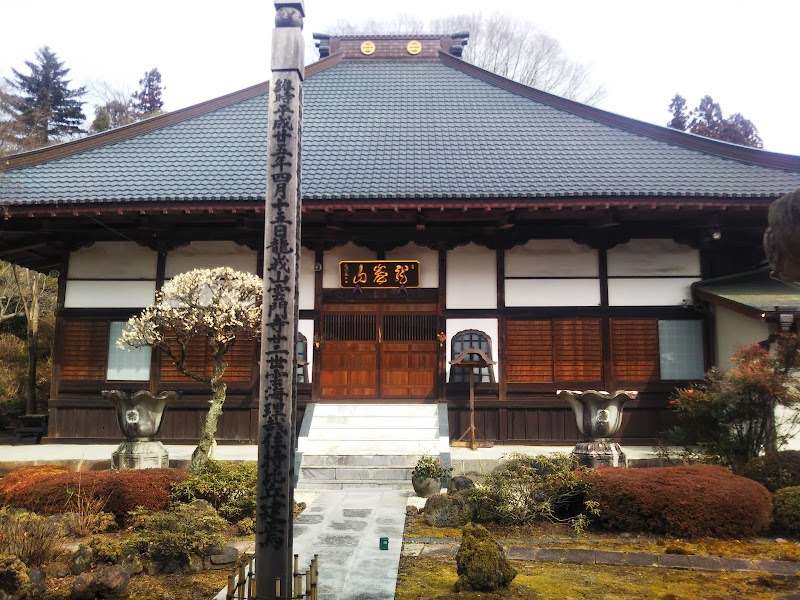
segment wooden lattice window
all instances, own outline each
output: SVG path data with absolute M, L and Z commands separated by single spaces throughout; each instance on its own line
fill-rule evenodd
M 296 371 L 296 383 L 308 383 L 308 345 L 307 338 L 302 333 L 298 333 L 296 349 L 296 360 L 297 364 Z
M 108 344 L 109 322 L 105 320 L 91 320 L 75 319 L 63 321 L 62 332 L 61 379 L 71 381 L 105 381 Z
M 513 320 L 507 322 L 506 343 L 507 379 L 509 383 L 597 382 L 602 380 L 602 350 L 600 320 L 596 319 L 548 319 L 544 320 Z
M 623 381 L 657 381 L 659 377 L 659 346 L 658 319 L 611 319 L 610 323 L 611 337 L 611 352 L 612 376 L 614 380 Z

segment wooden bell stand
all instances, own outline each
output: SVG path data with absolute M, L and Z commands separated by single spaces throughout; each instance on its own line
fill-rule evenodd
M 458 356 L 450 362 L 451 366 L 469 369 L 469 400 L 470 424 L 458 440 L 451 443 L 452 447 L 468 447 L 475 451 L 479 447 L 493 447 L 493 442 L 488 441 L 483 435 L 481 435 L 475 426 L 475 409 L 474 405 L 475 397 L 475 376 L 474 369 L 479 368 L 484 368 L 496 364 L 480 348 L 467 348 L 460 352 Z M 483 438 L 478 441 L 477 436 Z M 468 437 L 468 441 L 464 439 Z

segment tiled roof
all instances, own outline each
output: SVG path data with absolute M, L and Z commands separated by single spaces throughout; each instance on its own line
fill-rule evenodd
M 722 151 L 714 154 L 640 133 L 591 118 L 594 110 L 570 111 L 502 87 L 453 64 L 454 60 L 345 60 L 309 76 L 305 86 L 303 172 L 304 199 L 449 197 L 488 198 L 647 196 L 662 197 L 776 197 L 800 186 L 800 168 L 780 169 L 724 157 L 726 144 L 703 142 Z M 0 174 L 0 202 L 65 202 L 260 199 L 264 197 L 267 99 L 263 92 L 175 123 L 165 119 L 165 126 L 97 147 L 86 139 L 86 150 L 19 168 L 11 168 Z M 678 134 L 690 142 L 695 136 Z
M 776 306 L 787 307 L 792 307 L 795 311 L 800 310 L 800 287 L 769 277 L 769 267 L 761 270 L 695 283 L 694 287 L 700 299 L 716 304 L 737 305 L 754 313 L 773 312 Z

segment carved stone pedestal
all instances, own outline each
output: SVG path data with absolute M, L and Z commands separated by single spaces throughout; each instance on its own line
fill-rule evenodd
M 579 442 L 572 451 L 578 458 L 580 465 L 594 468 L 603 466 L 618 467 L 626 467 L 626 462 L 625 455 L 618 443 L 607 441 L 601 441 L 597 440 L 588 442 Z
M 112 454 L 112 458 L 111 463 L 112 469 L 132 469 L 165 468 L 169 468 L 169 458 L 168 451 L 160 441 L 128 441 L 121 444 Z

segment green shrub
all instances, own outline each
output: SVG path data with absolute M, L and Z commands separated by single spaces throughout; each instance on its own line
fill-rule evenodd
M 254 517 L 256 505 L 257 462 L 227 462 L 208 460 L 198 473 L 183 481 L 172 486 L 171 497 L 174 502 L 190 502 L 197 499 L 205 500 L 212 504 L 229 522 L 234 523 L 246 517 Z
M 422 479 L 437 478 L 446 481 L 452 472 L 452 468 L 445 468 L 440 458 L 427 455 L 422 455 L 418 460 L 412 472 L 412 478 Z
M 179 504 L 168 511 L 161 511 L 150 514 L 145 518 L 143 527 L 135 532 L 130 543 L 142 551 L 146 551 L 151 558 L 156 560 L 177 559 L 184 564 L 188 563 L 191 554 L 201 553 L 209 546 L 223 543 L 221 532 L 227 527 L 227 522 L 213 511 L 207 510 L 200 510 L 188 504 Z
M 592 501 L 583 499 L 588 483 L 578 475 L 586 469 L 579 466 L 576 456 L 569 454 L 562 454 L 530 456 L 519 453 L 509 455 L 510 460 L 488 476 L 484 483 L 464 492 L 476 507 L 476 518 L 481 521 L 495 521 L 505 524 L 524 524 L 540 519 L 570 523 L 578 531 L 585 529 L 592 514 L 596 514 L 596 507 Z
M 239 535 L 245 536 L 254 534 L 256 529 L 256 523 L 254 518 L 250 517 L 245 517 L 236 523 L 237 531 Z
M 770 494 L 762 485 L 747 478 L 738 476 L 719 466 L 699 465 L 695 466 L 630 469 L 618 468 L 600 469 L 583 477 L 592 484 L 586 496 L 599 504 L 599 523 L 607 529 L 670 535 L 677 537 L 693 537 L 710 536 L 727 538 L 750 537 L 762 533 L 769 527 L 771 518 Z
M 427 499 L 424 509 L 424 519 L 427 524 L 438 527 L 462 527 L 471 521 L 475 512 L 474 505 L 463 491 L 456 494 L 435 494 Z
M 65 511 L 79 489 L 97 499 L 106 501 L 104 510 L 113 514 L 121 523 L 128 513 L 137 506 L 142 506 L 150 510 L 163 510 L 169 503 L 169 486 L 188 477 L 190 473 L 177 469 L 117 470 L 74 472 L 44 476 L 21 482 L 12 489 L 4 491 L 4 499 L 9 506 L 24 508 L 43 514 L 59 514 Z
M 95 536 L 91 538 L 89 542 L 95 561 L 110 564 L 119 564 L 125 544 L 121 539 Z
M 785 487 L 800 486 L 800 451 L 791 450 L 768 454 L 755 458 L 746 464 L 741 475 L 759 482 L 772 492 Z
M 44 517 L 25 511 L 0 510 L 0 554 L 15 556 L 29 566 L 41 566 L 53 560 L 63 552 L 63 535 L 58 525 L 50 522 Z
M 791 533 L 800 533 L 800 486 L 780 488 L 773 496 L 773 512 L 775 523 L 777 526 Z

